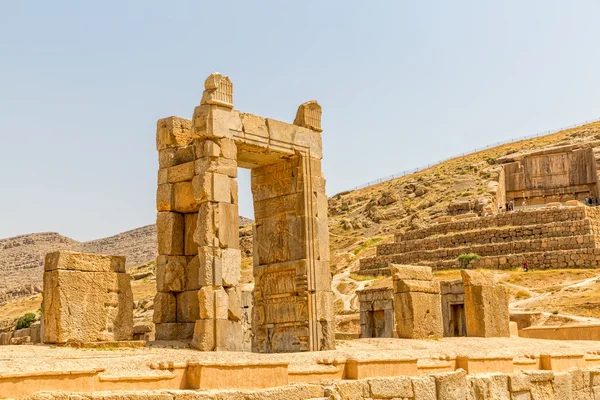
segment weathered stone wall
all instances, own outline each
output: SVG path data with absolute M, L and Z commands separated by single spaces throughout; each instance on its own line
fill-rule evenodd
M 600 266 L 600 210 L 584 206 L 571 207 L 545 208 L 525 210 L 485 217 L 480 217 L 442 223 L 430 227 L 396 235 L 394 243 L 378 245 L 376 257 L 361 259 L 360 268 L 363 273 L 374 273 L 379 269 L 385 274 L 387 263 L 427 265 L 435 269 L 460 268 L 457 257 L 466 253 L 476 253 L 482 258 L 472 263 L 472 267 L 499 268 L 512 268 L 521 266 L 525 260 L 534 268 L 544 269 L 549 268 L 592 267 Z
M 510 337 L 509 319 L 509 298 L 508 289 L 504 286 L 496 284 L 494 274 L 486 271 L 461 270 L 461 274 L 464 284 L 464 292 L 466 323 L 466 330 L 467 336 L 476 337 Z
M 574 399 L 591 400 L 596 398 L 600 392 L 600 372 L 596 370 L 573 369 L 567 372 L 539 371 L 528 371 L 513 373 L 498 373 L 467 375 L 464 370 L 417 377 L 404 376 L 371 378 L 358 380 L 343 380 L 319 384 L 300 383 L 292 385 L 260 390 L 229 390 L 197 391 L 182 390 L 101 392 L 91 393 L 47 392 L 28 396 L 27 400 L 60 400 L 73 397 L 84 400 L 108 400 L 130 398 L 140 400 L 210 400 L 214 399 L 227 400 L 249 399 L 260 400 L 290 399 L 299 400 L 335 400 L 339 399 L 366 400 L 375 399 L 402 400 L 563 400 Z
M 592 148 L 574 149 L 566 147 L 539 151 L 503 166 L 505 174 L 505 196 L 507 201 L 514 200 L 515 204 L 519 206 L 523 200 L 529 205 L 538 204 L 544 204 L 552 202 L 563 202 L 573 199 L 582 200 L 587 196 L 598 196 L 596 163 Z
M 439 282 L 433 280 L 432 268 L 426 267 L 403 265 L 391 265 L 390 269 L 393 279 L 394 301 L 396 321 L 396 331 L 399 338 L 421 339 L 432 338 L 439 338 L 443 336 L 443 323 Z
M 125 271 L 125 257 L 66 252 L 53 252 L 46 256 L 45 264 L 42 312 L 43 318 L 43 343 L 85 342 L 131 340 L 133 335 L 133 297 L 131 289 L 130 277 Z

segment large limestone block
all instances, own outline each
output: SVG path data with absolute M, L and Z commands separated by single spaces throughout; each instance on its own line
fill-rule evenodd
M 156 332 L 155 334 L 156 340 L 184 340 L 191 339 L 193 335 L 194 331 L 194 327 L 195 323 L 158 323 L 154 326 L 156 327 Z
M 157 188 L 156 201 L 157 211 L 161 212 L 162 211 L 172 211 L 174 208 L 174 184 L 165 183 L 163 184 L 159 184 Z
M 216 320 L 216 346 L 215 350 L 220 351 L 242 351 L 243 337 L 242 326 L 240 322 L 221 319 L 222 320 Z
M 428 267 L 407 265 L 391 264 L 389 266 L 392 276 L 394 280 L 414 280 L 429 281 L 433 280 L 432 268 Z
M 289 214 L 285 214 L 261 219 L 255 219 L 256 235 L 253 236 L 255 253 L 254 258 L 261 265 L 283 262 L 293 260 L 306 259 L 308 254 L 308 244 L 306 228 L 306 219 Z
M 176 294 L 177 312 L 177 322 L 194 322 L 200 318 L 199 307 L 198 290 L 193 290 L 191 291 L 182 292 Z
M 195 161 L 191 161 L 186 163 L 170 167 L 166 169 L 166 177 L 168 183 L 175 183 L 189 181 L 194 177 L 195 165 Z
M 221 272 L 222 276 L 222 286 L 229 287 L 236 286 L 239 284 L 241 276 L 241 251 L 238 249 L 228 248 L 222 250 L 222 264 L 221 262 L 222 270 Z
M 241 113 L 241 118 L 244 134 L 250 136 L 256 140 L 256 137 L 261 138 L 268 140 L 269 136 L 269 132 L 266 123 L 266 119 L 262 117 L 247 113 Z
M 396 321 L 397 333 L 400 338 L 425 339 L 428 338 L 439 338 L 443 337 L 443 320 L 441 306 L 441 297 L 436 294 L 417 292 L 396 293 L 394 302 L 396 309 Z
M 204 319 L 228 319 L 229 301 L 229 297 L 226 291 L 221 287 L 206 286 L 201 288 L 197 293 L 199 308 L 199 318 Z
M 510 337 L 509 298 L 508 291 L 506 287 L 496 284 L 494 274 L 484 271 L 461 270 L 461 274 L 465 285 L 465 308 L 467 331 L 467 336 L 488 337 Z
M 436 383 L 437 400 L 468 400 L 468 391 L 466 375 L 466 371 L 459 369 L 457 371 L 453 372 L 438 374 L 434 376 Z
M 177 306 L 175 293 L 169 292 L 157 292 L 154 298 L 154 303 L 153 322 L 158 324 L 159 323 L 172 323 L 177 322 Z
M 310 152 L 310 156 L 318 159 L 322 158 L 322 141 L 321 134 L 316 131 L 299 126 L 267 118 L 266 123 L 269 130 L 269 136 L 271 141 L 279 142 L 283 144 L 289 144 L 291 149 Z
M 217 231 L 217 226 L 218 220 L 216 206 L 214 203 L 208 202 L 201 202 L 199 208 L 197 225 L 192 239 L 201 247 L 210 247 L 215 246 L 215 242 Z M 218 243 L 216 243 L 217 247 Z
M 465 308 L 467 331 L 467 336 L 486 337 L 510 337 L 509 297 L 507 289 L 503 286 L 465 286 Z
M 242 124 L 239 111 L 227 109 L 216 105 L 199 105 L 194 110 L 192 124 L 192 130 L 194 137 L 199 139 L 214 138 L 231 138 L 235 135 L 241 134 L 242 130 Z
M 195 197 L 198 202 L 207 201 L 233 203 L 232 189 L 234 180 L 227 175 L 216 173 L 207 172 L 195 176 L 192 181 Z
M 203 286 L 200 282 L 200 265 L 199 256 L 198 255 L 194 256 L 186 256 L 187 263 L 185 271 L 186 275 L 186 291 L 199 290 Z
M 219 141 L 219 145 L 221 153 L 221 157 L 233 160 L 237 160 L 237 146 L 234 140 L 226 138 L 221 138 Z
M 157 259 L 157 275 L 156 279 L 157 285 L 157 291 L 162 292 L 172 291 L 175 292 L 181 292 L 186 290 L 186 272 L 187 260 L 185 256 L 171 256 L 159 255 Z
M 192 341 L 190 346 L 201 351 L 213 351 L 215 348 L 215 320 L 211 319 L 200 319 L 195 322 Z
M 394 289 L 395 293 L 413 292 L 417 292 L 435 294 L 440 294 L 440 289 L 439 282 L 435 281 L 406 280 L 398 280 L 394 282 Z
M 495 285 L 496 282 L 495 276 L 492 272 L 475 270 L 461 270 L 461 276 L 463 280 L 465 286 L 472 286 Z
M 133 335 L 133 298 L 129 275 L 123 273 L 107 272 L 95 272 L 68 270 L 52 270 L 44 273 L 44 296 L 43 307 L 44 329 L 44 343 L 65 343 L 69 341 L 86 342 L 122 340 L 131 340 Z
M 189 162 L 195 160 L 195 146 L 191 145 L 184 147 L 170 148 L 159 150 L 159 169 L 165 169 L 177 165 Z
M 239 286 L 225 289 L 228 296 L 228 316 L 229 320 L 234 321 L 240 321 L 242 318 L 242 306 L 241 297 L 242 293 Z
M 173 184 L 173 205 L 172 209 L 177 212 L 184 213 L 194 213 L 198 212 L 199 207 L 199 203 L 195 199 L 193 186 L 192 181 L 188 181 L 184 182 L 180 182 Z
M 125 257 L 97 254 L 91 254 L 63 251 L 57 251 L 46 254 L 44 268 L 45 271 L 61 270 L 72 270 L 92 272 L 112 272 L 125 273 Z
M 156 144 L 157 150 L 186 146 L 192 141 L 191 121 L 183 118 L 173 116 L 157 120 Z
M 239 249 L 239 218 L 238 207 L 236 204 L 218 203 L 217 211 L 218 213 L 218 237 L 221 248 Z
M 369 379 L 368 382 L 370 389 L 371 397 L 380 399 L 403 398 L 413 398 L 414 394 L 413 387 L 411 380 L 411 377 L 405 376 L 407 377 L 381 378 Z
M 185 230 L 184 239 L 184 252 L 186 256 L 194 255 L 198 255 L 198 244 L 194 240 L 193 236 L 197 226 L 198 214 L 196 213 L 192 213 L 190 214 L 185 214 L 184 217 Z
M 195 175 L 201 175 L 207 173 L 215 173 L 225 175 L 231 178 L 237 178 L 238 172 L 238 166 L 236 160 L 223 158 L 224 157 L 214 158 L 208 157 L 204 157 L 197 160 L 195 166 Z
M 184 218 L 182 214 L 171 212 L 159 212 L 157 215 L 157 223 L 158 254 L 166 255 L 184 255 Z
M 213 285 L 218 286 L 222 286 L 222 249 L 214 247 L 202 247 L 199 251 L 199 261 L 200 265 L 199 276 L 199 281 L 201 286 L 208 286 Z
M 239 219 L 237 204 L 201 202 L 198 215 L 198 221 L 194 235 L 194 240 L 201 246 L 217 246 L 223 248 L 228 248 L 239 249 Z

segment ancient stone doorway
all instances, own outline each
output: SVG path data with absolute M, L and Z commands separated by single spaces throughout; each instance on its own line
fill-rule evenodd
M 192 345 L 201 350 L 240 350 L 243 334 L 241 319 L 240 265 L 237 172 L 238 167 L 250 169 L 255 223 L 254 231 L 253 272 L 255 284 L 252 323 L 252 350 L 256 352 L 286 352 L 333 349 L 334 337 L 325 184 L 321 169 L 320 105 L 313 101 L 301 104 L 293 125 L 233 110 L 233 87 L 228 77 L 213 74 L 207 78 L 200 106 L 196 107 L 192 121 L 174 117 L 158 120 L 157 134 L 160 168 L 157 194 L 159 255 L 157 262 L 157 294 L 154 314 L 158 339 L 193 338 Z
M 466 336 L 466 324 L 464 304 L 458 303 L 460 304 L 450 304 L 451 311 L 450 322 L 450 332 L 453 334 L 450 336 L 457 337 Z

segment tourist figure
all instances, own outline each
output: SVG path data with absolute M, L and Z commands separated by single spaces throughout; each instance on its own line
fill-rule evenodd
M 527 261 L 526 260 L 523 264 L 523 270 L 524 272 L 528 272 L 529 270 L 529 266 Z
M 514 202 L 512 199 L 509 203 L 510 211 L 514 211 Z
M 506 202 L 505 205 L 505 209 L 507 212 L 510 211 L 509 204 L 509 202 Z

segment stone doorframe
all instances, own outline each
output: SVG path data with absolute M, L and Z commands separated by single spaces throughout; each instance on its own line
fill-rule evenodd
M 334 348 L 334 331 L 325 182 L 322 172 L 321 108 L 315 100 L 299 106 L 294 125 L 233 110 L 233 87 L 228 77 L 213 72 L 205 81 L 205 88 L 200 105 L 195 108 L 192 121 L 177 117 L 162 118 L 157 125 L 157 146 L 160 164 L 157 195 L 159 256 L 157 262 L 157 293 L 154 318 L 158 339 L 179 339 L 193 337 L 192 345 L 201 350 L 241 350 L 242 326 L 240 320 L 240 262 L 238 218 L 237 167 L 250 169 L 255 218 L 253 274 L 255 278 L 252 351 L 257 352 L 289 352 L 326 350 Z

